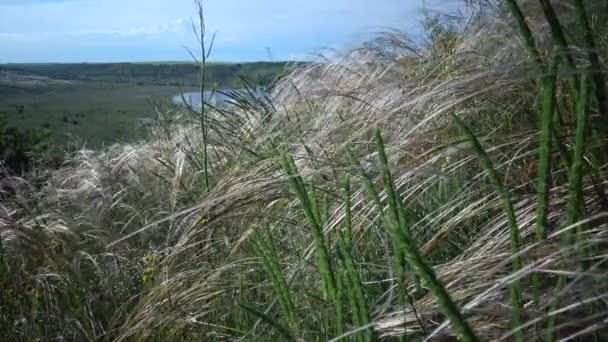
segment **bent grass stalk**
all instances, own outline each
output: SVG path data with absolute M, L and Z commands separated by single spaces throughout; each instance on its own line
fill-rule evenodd
M 467 322 L 455 303 L 451 298 L 448 292 L 437 278 L 431 267 L 425 262 L 419 253 L 414 241 L 407 231 L 406 227 L 399 227 L 397 222 L 390 218 L 393 215 L 386 215 L 382 209 L 379 214 L 385 219 L 382 220 L 391 237 L 394 238 L 398 249 L 402 251 L 416 274 L 421 277 L 427 286 L 437 303 L 441 312 L 449 319 L 454 330 L 460 339 L 464 341 L 476 341 L 478 340 L 473 330 Z M 391 171 L 383 156 L 386 156 L 381 135 L 377 130 L 376 135 L 378 152 L 380 156 L 381 167 L 386 177 L 387 170 Z M 372 196 L 372 200 L 380 205 L 379 198 L 374 194 L 373 185 L 369 176 L 363 176 L 367 188 L 372 187 L 368 192 Z M 396 199 L 389 197 L 389 201 Z M 360 164 L 358 169 L 363 170 Z M 389 182 L 393 184 L 392 177 Z
M 409 233 L 409 227 L 406 227 L 404 222 L 397 221 L 396 224 L 402 224 L 405 226 L 400 227 L 393 224 L 389 224 L 388 229 L 394 232 L 390 235 L 397 236 L 397 242 L 414 270 L 424 281 L 429 288 L 444 315 L 450 320 L 453 328 L 461 340 L 466 341 L 477 341 L 476 335 L 446 290 L 438 279 L 430 266 L 422 258 L 414 241 Z M 387 161 L 383 141 L 379 130 L 376 130 L 377 147 L 382 170 L 384 174 L 384 178 L 388 183 L 389 187 L 393 187 L 394 183 L 390 174 L 390 168 Z M 387 189 L 387 192 L 395 194 L 394 188 L 392 189 Z M 396 201 L 396 195 L 389 199 L 389 201 Z
M 583 38 L 585 46 L 588 50 L 588 58 L 591 65 L 591 72 L 594 85 L 594 94 L 598 103 L 600 116 L 604 121 L 603 125 L 608 128 L 608 104 L 606 98 L 606 90 L 605 81 L 600 60 L 597 52 L 593 34 L 584 4 L 582 0 L 575 0 L 574 3 L 577 15 L 577 22 L 583 31 Z M 581 101 L 586 101 L 583 97 Z
M 404 308 L 408 305 L 406 301 L 406 296 L 409 300 L 409 306 L 415 311 L 415 305 L 408 292 L 406 280 L 408 269 L 403 250 L 398 246 L 397 238 L 393 236 L 393 230 L 388 230 L 391 240 L 392 253 L 391 260 L 391 267 L 397 279 L 399 304 Z M 385 227 L 393 224 L 389 222 L 391 218 L 386 215 L 378 193 L 374 186 L 372 178 L 364 169 L 361 164 L 352 151 L 347 150 L 347 154 L 363 181 L 368 196 L 374 204 Z M 403 335 L 399 340 L 407 340 L 407 335 Z M 421 326 L 423 327 L 423 323 L 419 320 Z
M 569 195 L 567 211 L 567 225 L 573 225 L 581 219 L 582 215 L 583 202 L 582 197 L 582 183 L 584 159 L 586 140 L 585 133 L 586 133 L 589 114 L 590 77 L 588 69 L 581 78 L 580 100 L 577 107 L 577 116 L 575 136 L 574 159 L 571 172 L 572 176 L 569 185 Z M 577 244 L 576 250 L 583 261 L 584 255 L 580 245 L 572 238 L 573 232 L 570 230 L 565 232 L 561 242 L 562 248 L 565 252 L 573 243 Z M 559 275 L 555 291 L 555 298 L 548 312 L 554 312 L 557 308 L 559 304 L 559 295 L 566 283 L 566 275 Z M 550 342 L 554 340 L 554 333 L 556 322 L 556 316 L 552 315 L 549 319 L 547 326 L 545 337 L 545 341 Z
M 323 232 L 321 223 L 317 220 L 321 215 L 315 211 L 315 206 L 312 201 L 302 178 L 298 173 L 293 157 L 283 154 L 281 161 L 283 169 L 289 179 L 290 185 L 295 192 L 303 208 L 306 217 L 311 228 L 311 232 L 315 245 L 315 250 L 319 263 L 319 268 L 322 282 L 324 298 L 333 303 L 336 314 L 336 321 L 337 335 L 343 334 L 343 316 L 342 303 L 339 297 L 338 285 Z
M 496 170 L 493 163 L 475 135 L 457 115 L 452 114 L 454 120 L 470 141 L 481 163 L 487 172 L 492 183 L 497 190 L 502 199 L 510 230 L 511 240 L 512 264 L 513 272 L 518 272 L 521 268 L 521 260 L 519 254 L 521 247 L 521 239 L 517 222 L 510 194 L 502 182 L 498 172 Z M 524 340 L 523 331 L 518 328 L 522 325 L 522 315 L 523 311 L 522 296 L 522 290 L 520 281 L 516 280 L 511 286 L 511 298 L 513 309 L 512 325 L 515 332 L 515 340 L 520 342 Z
M 507 4 L 511 13 L 516 20 L 519 31 L 521 36 L 524 40 L 524 46 L 531 57 L 540 75 L 545 75 L 547 72 L 547 68 L 542 58 L 531 29 L 526 22 L 523 12 L 515 0 L 507 0 Z M 561 140 L 557 123 L 552 129 L 552 134 L 558 149 L 563 163 L 566 169 L 569 172 L 571 165 L 569 156 L 566 147 Z M 571 86 L 574 95 L 576 96 L 576 81 L 573 79 Z M 558 114 L 556 110 L 554 120 L 559 123 L 559 120 L 556 120 Z

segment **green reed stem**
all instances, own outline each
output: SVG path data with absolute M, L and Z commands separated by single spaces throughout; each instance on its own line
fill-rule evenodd
M 345 288 L 349 301 L 353 319 L 356 327 L 366 326 L 371 323 L 370 312 L 364 292 L 364 286 L 362 282 L 353 257 L 352 254 L 352 245 L 348 245 L 348 239 L 342 231 L 339 231 L 338 243 L 339 249 L 339 255 L 344 266 L 345 272 L 346 284 Z M 373 330 L 367 330 L 361 339 L 363 341 L 369 341 L 374 340 Z
M 523 12 L 515 0 L 507 0 L 507 4 L 512 14 L 517 22 L 520 34 L 524 39 L 524 46 L 529 55 L 531 56 L 541 76 L 547 74 L 547 68 L 544 63 L 532 32 L 525 19 Z M 551 132 L 556 143 L 563 163 L 568 171 L 570 168 L 570 159 L 566 148 L 561 139 L 558 129 L 559 125 L 555 125 Z M 576 84 L 574 81 L 573 85 L 573 89 L 576 90 Z
M 582 74 L 581 83 L 580 100 L 577 106 L 577 116 L 575 134 L 574 159 L 571 170 L 571 175 L 569 186 L 569 197 L 567 214 L 567 225 L 575 224 L 582 216 L 582 180 L 584 173 L 584 166 L 585 162 L 584 158 L 586 147 L 586 136 L 590 109 L 589 106 L 589 95 L 591 85 L 589 81 L 589 71 Z
M 315 207 L 305 186 L 302 177 L 298 175 L 298 170 L 292 157 L 285 154 L 284 153 L 281 160 L 284 171 L 287 175 L 292 188 L 296 193 L 303 207 L 305 215 L 311 227 L 311 231 L 315 245 L 315 250 L 319 263 L 319 267 L 323 284 L 323 294 L 325 298 L 330 300 L 334 304 L 334 308 L 336 312 L 337 330 L 338 335 L 343 334 L 343 315 L 342 304 L 338 294 L 337 283 L 325 238 L 323 232 L 321 222 L 319 222 L 320 213 L 315 212 Z
M 559 47 L 560 53 L 565 55 L 566 65 L 568 69 L 568 74 L 571 80 L 571 89 L 575 100 L 578 99 L 578 92 L 579 82 L 576 71 L 576 64 L 570 52 L 565 34 L 563 28 L 555 11 L 549 0 L 539 0 L 548 24 L 549 24 L 551 31 L 554 44 Z
M 551 137 L 553 126 L 553 117 L 555 110 L 555 98 L 557 77 L 556 76 L 558 56 L 554 54 L 550 67 L 549 72 L 542 77 L 542 84 L 543 88 L 542 99 L 542 110 L 540 120 L 541 129 L 539 143 L 539 157 L 537 193 L 536 231 L 538 240 L 542 240 L 546 237 L 548 226 L 549 191 L 551 179 L 552 141 Z
M 407 227 L 398 227 L 399 221 L 395 221 L 389 218 L 385 219 L 386 227 L 390 235 L 395 238 L 398 248 L 403 251 L 414 272 L 418 274 L 428 287 L 436 301 L 441 311 L 450 321 L 452 326 L 459 338 L 463 341 L 476 341 L 478 340 L 474 332 L 450 296 L 448 292 L 437 278 L 431 267 L 426 263 L 418 252 L 418 248 L 410 235 L 409 236 Z M 377 145 L 381 169 L 384 173 L 383 177 L 390 176 L 390 169 L 386 160 L 386 155 L 383 142 L 379 131 L 376 132 Z M 391 177 L 385 180 L 394 185 Z M 387 193 L 394 193 L 394 189 L 387 189 Z M 391 199 L 389 194 L 389 201 L 395 201 L 395 195 Z M 384 215 L 382 210 L 381 215 Z
M 388 230 L 391 237 L 391 246 L 392 250 L 391 263 L 391 267 L 397 279 L 399 304 L 404 308 L 408 305 L 406 298 L 411 299 L 411 296 L 407 292 L 407 279 L 408 267 L 405 258 L 405 254 L 399 246 L 397 237 L 393 236 L 394 230 Z M 390 223 L 391 217 L 385 214 L 384 207 L 381 202 L 380 197 L 373 183 L 372 177 L 364 170 L 359 161 L 349 149 L 348 154 L 352 163 L 356 168 L 363 181 L 368 196 L 375 205 L 384 226 L 387 227 L 395 224 L 391 222 Z M 414 301 L 410 299 L 409 303 L 413 310 L 415 311 Z M 400 342 L 407 340 L 407 334 L 399 338 Z
M 280 306 L 284 316 L 287 320 L 290 327 L 297 337 L 300 335 L 300 329 L 295 310 L 295 305 L 285 279 L 281 271 L 281 268 L 272 247 L 272 243 L 270 234 L 266 234 L 266 236 L 257 238 L 254 243 L 257 253 L 262 260 L 263 265 L 270 278 L 278 298 Z
M 491 182 L 497 190 L 502 199 L 504 209 L 506 213 L 510 230 L 511 242 L 511 251 L 513 255 L 512 266 L 514 272 L 518 272 L 521 268 L 521 260 L 519 254 L 521 247 L 521 239 L 513 205 L 510 193 L 503 184 L 500 177 L 491 160 L 475 135 L 463 121 L 457 115 L 452 114 L 454 120 L 470 141 L 481 163 L 488 174 Z M 513 307 L 512 325 L 515 332 L 514 337 L 516 341 L 524 341 L 523 331 L 519 328 L 522 324 L 522 314 L 523 310 L 522 297 L 522 290 L 520 281 L 516 280 L 511 286 L 511 299 Z
M 579 26 L 583 31 L 583 38 L 585 46 L 588 50 L 588 56 L 591 66 L 594 85 L 594 94 L 598 103 L 600 118 L 604 120 L 603 125 L 608 129 L 608 105 L 606 97 L 606 90 L 605 81 L 600 60 L 597 52 L 592 30 L 583 1 L 581 0 L 575 0 L 574 2 L 577 14 L 577 21 Z
M 344 190 L 345 191 L 344 196 L 345 218 L 346 236 L 348 245 L 353 246 L 354 242 L 352 222 L 352 211 L 351 188 L 351 184 L 350 177 L 347 176 L 345 183 Z
M 511 13 L 515 19 L 517 23 L 521 35 L 524 40 L 524 45 L 528 53 L 532 58 L 537 67 L 542 74 L 544 74 L 546 68 L 543 62 L 540 52 L 537 47 L 535 39 L 531 30 L 526 22 L 523 12 L 515 0 L 506 0 L 507 4 Z

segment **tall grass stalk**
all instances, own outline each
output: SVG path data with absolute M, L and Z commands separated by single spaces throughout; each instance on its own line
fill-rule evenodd
M 579 221 L 582 217 L 582 210 L 583 206 L 582 195 L 582 181 L 584 173 L 586 142 L 586 136 L 588 125 L 590 108 L 589 107 L 589 97 L 591 85 L 589 79 L 590 71 L 587 71 L 582 74 L 581 83 L 580 99 L 577 105 L 577 112 L 574 147 L 574 156 L 569 183 L 569 196 L 567 214 L 567 224 L 570 225 Z
M 364 286 L 361 280 L 360 273 L 356 266 L 354 258 L 352 254 L 352 246 L 348 244 L 348 238 L 345 232 L 339 231 L 338 244 L 339 250 L 338 254 L 344 266 L 344 277 L 346 282 L 344 290 L 347 294 L 350 309 L 352 313 L 352 318 L 356 328 L 369 325 L 371 323 L 370 312 L 365 295 Z M 365 331 L 359 340 L 364 341 L 369 341 L 374 340 L 374 335 L 373 328 Z
M 281 159 L 283 169 L 288 177 L 292 188 L 295 192 L 304 210 L 305 215 L 311 228 L 311 232 L 315 243 L 315 250 L 318 260 L 320 273 L 323 284 L 323 297 L 333 303 L 336 314 L 336 326 L 338 335 L 343 334 L 343 315 L 342 304 L 337 286 L 337 281 L 330 257 L 329 250 L 323 232 L 322 225 L 319 221 L 320 214 L 316 210 L 302 178 L 299 174 L 293 158 L 284 153 Z
M 397 236 L 392 236 L 397 230 L 387 229 L 390 236 L 392 252 L 391 259 L 391 268 L 397 280 L 399 304 L 405 309 L 409 305 L 415 313 L 416 312 L 415 305 L 407 289 L 407 274 L 409 269 L 403 249 L 399 245 Z M 375 206 L 383 225 L 387 227 L 396 225 L 396 222 L 391 222 L 391 216 L 386 214 L 378 192 L 375 188 L 372 177 L 368 174 L 352 151 L 348 150 L 347 153 L 351 161 L 364 183 L 364 187 L 368 196 Z M 407 333 L 403 336 L 399 337 L 400 342 L 407 340 Z M 418 319 L 421 327 L 424 327 L 420 319 Z M 404 331 L 406 328 L 404 321 Z
M 575 135 L 574 158 L 568 187 L 569 193 L 566 225 L 572 225 L 578 222 L 582 217 L 582 212 L 584 207 L 582 189 L 582 181 L 584 173 L 586 136 L 589 114 L 589 100 L 591 88 L 590 77 L 590 71 L 588 70 L 582 74 L 581 81 L 580 100 L 577 106 L 577 114 Z M 578 252 L 580 258 L 584 261 L 584 256 L 580 246 L 576 240 L 572 238 L 574 232 L 570 230 L 563 235 L 561 244 L 565 258 L 570 253 L 572 245 L 576 244 L 575 248 Z M 549 312 L 555 311 L 559 305 L 561 292 L 565 285 L 567 279 L 565 275 L 559 275 L 554 291 L 555 297 L 552 304 L 550 305 Z M 556 323 L 556 315 L 551 315 L 548 320 L 545 336 L 545 341 L 550 342 L 554 340 L 554 335 Z M 579 225 L 580 228 L 585 225 Z M 577 231 L 581 229 L 577 227 Z
M 200 58 L 194 60 L 199 64 L 199 90 L 201 99 L 200 118 L 200 122 L 202 134 L 203 154 L 203 173 L 205 189 L 206 193 L 210 190 L 209 171 L 208 138 L 209 128 L 208 128 L 206 108 L 207 106 L 205 102 L 207 61 L 213 48 L 213 44 L 215 39 L 215 35 L 213 35 L 209 48 L 207 48 L 206 43 L 207 34 L 204 13 L 203 0 L 194 0 L 197 9 L 198 21 L 198 28 L 192 23 L 193 29 L 200 47 Z
M 558 54 L 554 54 L 548 72 L 542 76 L 542 109 L 540 119 L 539 155 L 538 162 L 537 199 L 536 226 L 536 231 L 537 239 L 541 240 L 545 238 L 548 230 L 549 191 L 551 183 L 552 140 L 551 136 L 554 122 L 553 118 L 555 111 L 555 98 L 557 78 L 557 65 L 559 58 Z
M 547 71 L 542 58 L 540 52 L 537 47 L 536 41 L 532 32 L 529 26 L 526 22 L 524 14 L 520 7 L 515 0 L 506 0 L 506 2 L 512 15 L 516 21 L 521 35 L 524 40 L 524 46 L 539 70 L 543 74 Z
M 579 80 L 576 71 L 576 64 L 570 52 L 567 40 L 563 28 L 557 15 L 550 1 L 551 0 L 539 0 L 545 17 L 550 28 L 554 44 L 559 48 L 559 53 L 563 55 L 562 58 L 565 58 L 566 66 L 568 69 L 568 75 L 571 79 L 571 87 L 574 98 L 577 99 L 578 95 Z
M 344 186 L 344 212 L 345 216 L 344 223 L 345 228 L 344 232 L 339 231 L 338 243 L 339 249 L 339 255 L 344 265 L 350 308 L 353 313 L 353 321 L 356 327 L 367 326 L 371 324 L 370 310 L 366 299 L 364 287 L 359 270 L 357 270 L 355 260 L 353 253 L 354 240 L 353 235 L 352 212 L 351 189 L 351 180 L 347 175 Z M 373 329 L 365 331 L 364 336 L 357 339 L 364 341 L 368 341 L 375 340 Z
M 391 214 L 389 218 L 398 229 L 395 233 L 409 236 L 417 247 L 417 242 L 410 229 L 410 224 L 403 203 L 394 183 L 385 149 L 380 130 L 376 128 L 375 137 L 377 146 L 379 163 L 381 167 L 381 177 L 383 185 L 387 194 L 387 199 Z M 405 287 L 408 270 L 405 260 L 405 255 L 398 255 L 402 261 L 401 283 L 403 284 L 400 293 L 404 304 L 406 296 L 408 301 L 417 317 L 422 329 L 425 330 L 424 326 L 416 313 L 415 305 L 410 294 Z M 414 272 L 413 276 L 415 285 L 417 290 L 421 289 L 419 277 Z M 398 245 L 395 249 L 401 250 Z
M 548 226 L 549 197 L 549 191 L 551 184 L 552 139 L 551 138 L 551 133 L 553 129 L 555 108 L 555 97 L 557 78 L 557 67 L 559 59 L 559 55 L 554 52 L 548 72 L 542 76 L 542 104 L 540 118 L 540 133 L 538 149 L 538 167 L 537 190 L 536 229 L 536 237 L 538 241 L 544 240 L 547 236 Z M 540 301 L 540 274 L 535 272 L 532 276 L 533 296 L 535 305 L 538 306 Z
M 273 286 L 277 295 L 282 312 L 295 336 L 299 336 L 300 334 L 299 322 L 296 315 L 295 306 L 291 294 L 281 270 L 278 260 L 273 248 L 271 236 L 269 233 L 259 237 L 255 240 L 254 245 L 258 254 L 262 260 L 262 263 L 271 280 Z
M 602 145 L 600 141 L 602 136 L 598 133 L 608 131 L 608 100 L 606 97 L 606 85 L 601 62 L 598 55 L 595 41 L 590 23 L 585 6 L 582 0 L 574 0 L 576 12 L 577 22 L 582 31 L 584 45 L 587 50 L 588 59 L 590 63 L 594 94 L 597 102 L 599 111 L 598 126 L 593 132 L 592 139 Z M 599 190 L 598 193 L 606 200 L 604 193 L 605 191 L 601 179 L 597 174 L 596 168 L 593 175 L 595 179 L 596 186 Z M 608 152 L 598 153 L 597 158 L 601 164 L 605 164 L 608 157 Z M 584 98 L 580 101 L 587 101 Z
M 399 227 L 399 221 L 394 220 L 395 215 L 392 213 L 387 216 L 382 209 L 379 214 L 385 217 L 383 221 L 392 238 L 394 238 L 397 245 L 398 250 L 402 250 L 415 273 L 420 276 L 434 297 L 442 313 L 449 319 L 454 330 L 460 339 L 464 341 L 478 341 L 474 332 L 463 316 L 445 288 L 437 278 L 431 267 L 423 260 L 413 239 L 408 233 L 407 227 Z M 390 168 L 387 161 L 383 141 L 379 131 L 376 131 L 377 147 L 380 162 L 384 180 L 393 185 L 392 177 L 390 175 Z M 371 190 L 374 202 L 380 201 Z M 388 201 L 395 201 L 395 196 L 389 196 Z M 387 189 L 387 193 L 394 193 L 394 188 L 391 190 Z M 369 183 L 368 179 L 365 183 Z
M 547 67 L 544 62 L 531 29 L 527 23 L 522 10 L 515 0 L 507 0 L 507 4 L 512 15 L 516 20 L 519 31 L 521 36 L 524 40 L 524 46 L 526 50 L 531 57 L 541 77 L 547 73 Z M 569 171 L 571 164 L 567 149 L 561 139 L 559 131 L 559 125 L 558 112 L 556 111 L 554 115 L 554 120 L 555 124 L 552 130 L 552 134 L 560 154 L 561 160 L 567 170 Z M 576 94 L 576 82 L 573 81 L 572 86 L 573 94 Z
M 351 180 L 349 176 L 347 176 L 345 181 L 344 190 L 344 199 L 345 221 L 346 241 L 350 247 L 355 244 L 353 234 L 352 213 L 351 188 Z
M 495 168 L 493 163 L 475 135 L 463 121 L 457 115 L 452 114 L 454 120 L 459 127 L 465 134 L 471 143 L 481 163 L 488 174 L 491 182 L 497 190 L 502 200 L 504 209 L 507 215 L 511 238 L 512 267 L 514 272 L 518 272 L 522 268 L 520 254 L 521 248 L 521 239 L 518 225 L 510 193 L 504 185 L 498 172 Z M 516 341 L 522 342 L 524 339 L 523 331 L 519 329 L 522 324 L 522 319 L 523 307 L 521 282 L 518 280 L 511 285 L 511 300 L 513 307 L 513 320 L 512 325 L 515 332 L 514 336 Z
M 602 66 L 598 55 L 595 41 L 583 0 L 575 0 L 574 3 L 577 15 L 577 22 L 582 31 L 584 44 L 588 51 L 588 58 L 591 65 L 591 72 L 594 85 L 594 94 L 596 98 L 600 114 L 600 119 L 604 120 L 603 126 L 608 129 L 608 105 L 606 97 L 606 90 L 605 79 L 602 70 Z M 583 97 L 581 100 L 586 101 Z

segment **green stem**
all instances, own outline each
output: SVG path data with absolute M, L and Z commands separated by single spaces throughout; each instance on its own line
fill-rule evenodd
M 581 87 L 580 100 L 577 107 L 577 117 L 575 135 L 574 158 L 571 170 L 571 176 L 569 186 L 569 197 L 567 214 L 567 225 L 575 224 L 581 217 L 582 199 L 582 180 L 584 172 L 583 167 L 585 162 L 584 157 L 586 146 L 586 136 L 589 114 L 589 95 L 590 91 L 589 72 L 585 72 L 582 76 L 581 81 Z
M 400 221 L 387 220 L 389 224 L 388 229 L 392 236 L 396 237 L 398 246 L 403 250 L 407 260 L 415 271 L 424 281 L 435 298 L 439 306 L 440 310 L 450 321 L 455 332 L 462 341 L 476 341 L 478 340 L 472 328 L 471 328 L 445 288 L 437 278 L 433 270 L 422 258 L 414 241 L 406 228 L 397 226 Z M 382 139 L 378 129 L 376 134 L 379 156 L 382 164 L 386 163 L 386 156 Z M 389 173 L 389 169 L 387 164 L 380 166 L 384 169 L 385 173 Z M 386 189 L 390 193 L 395 190 Z M 395 200 L 396 196 L 391 199 Z
M 324 296 L 334 304 L 334 308 L 336 312 L 337 328 L 337 335 L 343 334 L 343 319 L 341 301 L 338 295 L 337 281 L 333 270 L 328 248 L 325 239 L 321 223 L 319 221 L 319 213 L 315 211 L 315 207 L 306 189 L 303 179 L 299 176 L 293 157 L 283 154 L 281 161 L 284 170 L 288 177 L 292 188 L 296 193 L 302 205 L 306 217 L 311 227 L 311 231 L 316 248 L 315 249 L 319 263 L 321 278 L 323 282 Z
M 515 19 L 517 23 L 521 35 L 524 40 L 524 45 L 528 53 L 532 58 L 537 67 L 542 74 L 546 73 L 545 72 L 545 66 L 542 59 L 540 52 L 537 47 L 536 42 L 531 30 L 526 22 L 523 12 L 515 0 L 506 0 L 507 4 L 511 13 Z
M 537 239 L 541 240 L 545 238 L 548 228 L 548 224 L 549 190 L 551 179 L 552 141 L 553 117 L 555 110 L 556 74 L 558 56 L 554 53 L 549 72 L 543 75 L 542 80 L 543 92 L 542 97 L 541 128 L 539 146 L 539 157 L 537 195 L 536 230 Z
M 606 97 L 606 88 L 600 60 L 596 50 L 596 45 L 593 37 L 593 33 L 587 16 L 585 7 L 582 0 L 576 0 L 574 1 L 577 14 L 577 21 L 583 32 L 583 37 L 585 46 L 588 50 L 588 58 L 590 62 L 592 71 L 594 86 L 594 94 L 598 103 L 600 118 L 604 120 L 602 124 L 604 128 L 608 128 L 608 105 Z
M 513 205 L 510 194 L 502 182 L 500 177 L 487 153 L 483 148 L 475 135 L 457 115 L 453 114 L 454 121 L 466 135 L 470 141 L 489 177 L 491 182 L 496 188 L 502 199 L 504 208 L 506 213 L 510 230 L 511 242 L 511 250 L 513 257 L 512 264 L 513 272 L 518 272 L 521 268 L 521 260 L 519 254 L 521 247 L 521 239 Z M 517 280 L 510 286 L 511 298 L 513 307 L 512 326 L 515 331 L 515 341 L 519 342 L 524 341 L 523 331 L 519 328 L 522 324 L 522 314 L 523 310 L 522 297 L 522 288 L 519 280 Z

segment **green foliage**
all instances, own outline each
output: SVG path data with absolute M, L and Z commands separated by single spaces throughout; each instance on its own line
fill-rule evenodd
M 52 79 L 75 81 L 89 81 L 109 83 L 124 83 L 133 84 L 142 83 L 146 85 L 182 85 L 188 87 L 197 87 L 199 80 L 199 66 L 194 62 L 187 62 L 177 63 L 165 62 L 151 63 L 108 63 L 102 64 L 90 63 L 68 64 L 10 64 L 0 65 L 0 71 L 29 75 L 29 74 L 46 76 Z M 286 66 L 287 62 L 267 62 L 233 63 L 209 62 L 206 76 L 209 88 L 227 88 L 238 87 L 240 83 L 237 77 L 255 77 L 259 75 L 280 73 Z
M 50 132 L 45 129 L 29 129 L 21 130 L 12 127 L 8 127 L 8 122 L 4 113 L 0 113 L 0 161 L 4 167 L 13 172 L 21 173 L 27 171 L 32 168 L 34 163 L 42 158 L 51 149 L 50 136 Z
M 427 18 L 429 44 L 409 50 L 402 41 L 389 43 L 363 64 L 358 50 L 354 60 L 303 65 L 282 79 L 251 76 L 280 96 L 256 96 L 253 82 L 245 82 L 246 94 L 233 94 L 235 109 L 205 108 L 203 126 L 199 120 L 171 121 L 186 109 L 165 108 L 154 141 L 75 156 L 46 180 L 43 189 L 10 184 L 18 195 L 0 204 L 0 335 L 11 340 L 44 340 L 49 339 L 145 341 L 256 340 L 352 340 L 356 341 L 445 339 L 476 340 L 602 339 L 592 330 L 605 328 L 606 256 L 604 186 L 608 167 L 600 161 L 607 140 L 595 120 L 602 112 L 597 91 L 602 87 L 593 53 L 606 46 L 588 36 L 594 28 L 581 1 L 562 9 L 545 0 L 519 7 L 517 0 L 507 2 L 525 45 L 519 52 L 512 40 L 504 47 L 516 56 L 470 54 L 477 36 L 442 22 L 440 17 Z M 74 66 L 27 66 L 74 77 L 104 78 L 117 82 L 142 82 L 136 88 L 148 89 L 158 70 L 175 70 L 165 81 L 191 71 L 199 78 L 200 64 L 151 65 Z M 586 53 L 569 48 L 577 39 L 567 15 L 576 16 Z M 49 115 L 48 125 L 72 125 L 73 113 Z M 7 106 L 19 116 L 28 117 L 32 102 Z M 212 80 L 214 71 L 245 66 L 209 64 L 204 79 Z M 35 151 L 36 139 L 20 135 L 23 147 Z M 508 12 L 488 14 L 488 30 Z M 533 76 L 521 57 L 527 54 L 534 61 Z M 534 30 L 549 20 L 548 32 Z M 77 117 L 83 130 L 86 118 Z
M 275 254 L 269 229 L 266 234 L 260 232 L 260 236 L 254 242 L 256 250 L 262 261 L 262 263 L 266 271 L 271 278 L 272 284 L 277 294 L 283 315 L 289 324 L 291 330 L 295 336 L 300 336 L 300 324 L 296 313 L 293 299 L 282 272 L 276 255 Z
M 511 239 L 511 251 L 513 255 L 513 272 L 517 272 L 521 270 L 521 259 L 519 255 L 521 251 L 521 238 L 510 193 L 505 187 L 497 170 L 476 136 L 457 115 L 453 114 L 454 121 L 465 134 L 473 146 L 478 158 L 488 174 L 492 183 L 501 197 L 506 214 L 510 229 Z M 515 332 L 515 339 L 518 341 L 524 341 L 523 331 L 519 330 L 522 323 L 522 313 L 523 309 L 522 296 L 522 289 L 519 281 L 515 281 L 511 287 L 511 296 L 513 308 L 513 328 Z
M 84 147 L 96 149 L 116 143 L 131 143 L 147 138 L 143 123 L 153 120 L 156 106 L 160 111 L 175 110 L 170 103 L 171 99 L 183 92 L 198 91 L 199 67 L 194 63 L 173 64 L 119 63 L 114 64 L 21 64 L 0 65 L 0 71 L 12 75 L 15 81 L 9 84 L 0 83 L 0 112 L 5 112 L 10 126 L 25 130 L 30 129 L 47 128 L 50 132 L 53 143 L 63 148 L 77 139 L 80 143 L 79 149 Z M 282 62 L 236 63 L 219 63 L 209 62 L 206 68 L 206 90 L 239 89 L 243 87 L 242 79 L 266 81 L 282 73 L 289 64 Z M 29 82 L 29 76 L 40 81 L 33 86 Z

